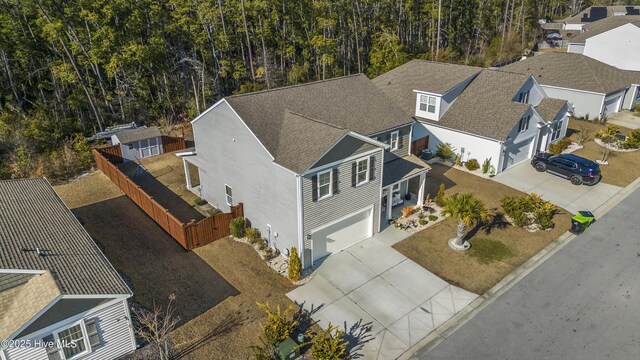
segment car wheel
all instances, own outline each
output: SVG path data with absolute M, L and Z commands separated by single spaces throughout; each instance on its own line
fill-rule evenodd
M 573 175 L 570 179 L 571 183 L 574 185 L 580 185 L 582 184 L 582 180 L 580 176 Z
M 538 172 L 544 172 L 546 170 L 546 166 L 545 164 L 541 162 L 537 162 L 534 167 Z

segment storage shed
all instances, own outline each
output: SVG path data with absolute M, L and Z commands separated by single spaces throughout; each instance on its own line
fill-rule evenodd
M 158 127 L 151 127 L 149 128 L 141 128 L 117 133 L 111 136 L 113 146 L 119 144 L 122 152 L 123 162 L 132 161 L 143 158 L 158 155 L 163 153 L 162 138 L 160 131 Z

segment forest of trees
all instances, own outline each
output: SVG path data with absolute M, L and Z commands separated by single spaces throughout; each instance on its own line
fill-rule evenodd
M 0 178 L 45 175 L 56 178 L 72 175 L 75 166 L 86 167 L 91 163 L 84 137 L 113 124 L 130 122 L 165 125 L 193 118 L 223 96 L 361 72 L 374 77 L 412 58 L 418 58 L 484 66 L 517 56 L 539 36 L 537 20 L 541 18 L 561 18 L 593 4 L 612 5 L 613 1 L 541 0 L 27 0 L 0 0 Z

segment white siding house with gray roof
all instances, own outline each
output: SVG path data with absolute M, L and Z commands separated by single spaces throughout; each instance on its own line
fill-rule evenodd
M 46 180 L 41 178 L 0 181 L 0 341 L 0 358 L 4 360 L 97 359 L 114 359 L 135 351 L 136 345 L 127 300 L 132 295 L 131 291 L 72 213 L 60 199 Z

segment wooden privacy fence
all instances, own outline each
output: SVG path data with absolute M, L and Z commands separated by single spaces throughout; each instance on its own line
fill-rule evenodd
M 183 223 L 172 214 L 116 167 L 106 156 L 115 157 L 106 149 L 106 155 L 101 152 L 107 148 L 95 148 L 93 153 L 97 168 L 100 170 L 149 216 L 168 233 L 187 251 L 207 244 L 230 235 L 229 224 L 234 217 L 244 217 L 242 202 L 232 207 L 230 213 L 222 213 L 197 221 L 192 221 L 187 224 Z
M 185 141 L 183 137 L 174 137 L 162 135 L 163 153 L 170 152 L 185 149 L 186 145 Z
M 121 148 L 119 144 L 117 145 L 105 146 L 98 149 L 100 153 L 101 154 L 110 162 L 114 164 L 119 164 L 123 162 L 123 160 Z
M 411 147 L 412 151 L 411 149 L 412 154 L 419 157 L 421 154 L 422 150 L 426 149 L 428 147 L 429 137 L 430 136 L 426 136 L 421 138 L 420 138 L 413 141 Z

